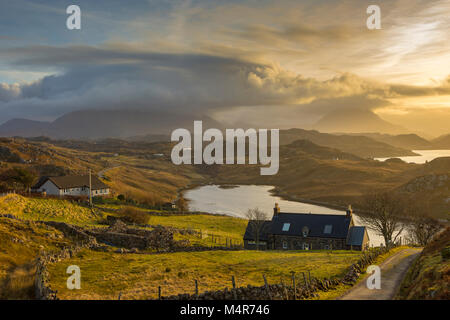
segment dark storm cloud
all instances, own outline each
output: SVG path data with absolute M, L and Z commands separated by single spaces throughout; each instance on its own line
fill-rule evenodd
M 0 89 L 0 108 L 3 119 L 22 116 L 55 117 L 70 111 L 82 109 L 116 109 L 169 110 L 180 113 L 205 114 L 220 108 L 230 108 L 243 106 L 282 105 L 305 105 L 313 112 L 324 112 L 337 107 L 343 103 L 357 105 L 362 108 L 374 109 L 386 103 L 385 99 L 393 97 L 450 93 L 450 86 L 444 85 L 435 88 L 423 87 L 387 85 L 363 79 L 352 74 L 346 73 L 325 81 L 305 77 L 288 71 L 274 64 L 248 61 L 227 56 L 187 53 L 166 53 L 138 50 L 126 45 L 115 44 L 114 46 L 36 46 L 8 49 L 1 52 L 0 57 L 18 69 L 37 70 L 53 69 L 54 74 L 31 83 L 16 85 L 1 84 Z

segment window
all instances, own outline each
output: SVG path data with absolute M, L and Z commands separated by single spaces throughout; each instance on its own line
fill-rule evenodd
M 290 225 L 290 223 L 284 223 L 282 229 L 282 231 L 289 231 Z
M 283 241 L 282 244 L 283 249 L 288 249 L 288 245 L 287 241 Z
M 331 234 L 332 230 L 332 225 L 325 225 L 323 233 L 326 234 Z

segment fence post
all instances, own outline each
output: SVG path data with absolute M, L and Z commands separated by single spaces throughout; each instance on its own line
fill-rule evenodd
M 121 300 L 121 297 L 122 293 L 120 292 L 119 291 L 118 300 Z
M 159 286 L 158 289 L 158 300 L 161 300 L 161 286 Z
M 199 295 L 198 286 L 198 280 L 195 280 L 195 291 L 196 299 L 198 299 L 198 293 Z
M 236 277 L 232 276 L 232 283 L 233 289 L 234 299 L 237 300 L 236 285 L 235 278 Z
M 306 277 L 304 272 L 302 272 L 303 277 L 304 281 L 304 284 L 307 288 L 308 286 L 308 285 Z
M 267 294 L 268 294 L 269 300 L 273 300 L 272 299 L 270 291 L 267 280 L 265 275 L 263 274 L 264 283 Z
M 298 300 L 297 299 L 296 284 L 295 273 L 294 271 L 290 272 L 292 273 L 292 279 L 294 294 L 294 300 Z
M 311 277 L 310 270 L 308 270 L 308 273 L 309 283 L 311 283 Z

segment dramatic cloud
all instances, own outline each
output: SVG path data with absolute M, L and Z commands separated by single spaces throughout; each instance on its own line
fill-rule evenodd
M 34 3 L 23 12 L 34 28 L 4 26 L 5 34 L 0 35 L 0 122 L 13 118 L 53 119 L 70 111 L 85 109 L 132 109 L 195 115 L 213 115 L 225 121 L 240 121 L 247 118 L 277 122 L 286 126 L 312 122 L 322 115 L 340 108 L 359 108 L 367 110 L 382 110 L 385 114 L 400 109 L 406 115 L 411 98 L 441 97 L 444 101 L 450 94 L 450 48 L 447 40 L 450 23 L 448 18 L 449 0 L 423 1 L 381 1 L 383 30 L 369 31 L 365 26 L 367 4 L 357 1 L 296 1 L 292 0 L 266 1 L 211 1 L 138 2 L 131 9 L 121 3 L 80 1 L 85 20 L 79 33 L 64 30 L 65 12 L 57 2 L 44 5 Z M 19 4 L 5 5 L 0 18 L 13 23 L 6 13 L 21 9 Z M 19 81 L 11 80 L 11 74 L 24 76 Z
M 442 94 L 450 94 L 448 82 L 436 87 L 424 87 L 401 85 L 389 85 L 361 78 L 355 75 L 347 73 L 322 81 L 312 78 L 307 78 L 284 69 L 276 64 L 255 63 L 231 57 L 200 54 L 177 54 L 135 50 L 117 44 L 113 47 L 76 46 L 60 47 L 40 46 L 9 49 L 4 51 L 2 57 L 21 68 L 56 68 L 61 70 L 52 75 L 31 83 L 9 85 L 4 83 L 0 88 L 0 94 L 2 114 L 11 117 L 24 113 L 47 117 L 52 114 L 62 114 L 72 110 L 92 108 L 105 109 L 129 108 L 156 111 L 171 108 L 177 112 L 206 114 L 218 108 L 230 108 L 243 106 L 306 105 L 313 108 L 312 112 L 325 112 L 340 105 L 338 99 L 345 97 L 355 97 L 352 102 L 357 102 L 361 108 L 374 108 L 380 105 L 374 101 L 405 96 L 420 96 Z M 318 107 L 312 102 L 317 100 L 322 101 Z

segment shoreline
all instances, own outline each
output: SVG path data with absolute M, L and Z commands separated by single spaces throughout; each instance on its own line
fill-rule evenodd
M 268 191 L 272 196 L 276 196 L 284 200 L 320 206 L 330 209 L 336 210 L 340 210 L 344 211 L 348 208 L 346 206 L 325 202 L 318 201 L 310 199 L 306 199 L 291 195 L 288 194 L 281 190 L 279 186 L 251 183 L 253 184 L 238 184 L 232 183 L 228 184 L 212 183 L 207 183 L 203 184 L 191 184 L 184 188 L 178 190 L 178 197 L 182 196 L 188 204 L 190 200 L 184 197 L 185 192 L 206 186 L 216 186 L 222 189 L 228 189 L 237 188 L 242 185 L 243 186 L 268 186 L 272 188 Z M 232 215 L 220 214 L 221 215 L 231 216 Z M 214 214 L 213 212 L 209 214 Z

